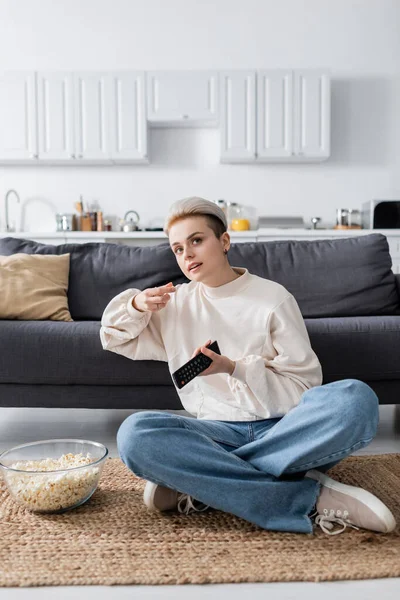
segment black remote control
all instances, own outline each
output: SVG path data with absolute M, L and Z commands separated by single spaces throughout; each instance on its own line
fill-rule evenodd
M 213 362 L 212 359 L 200 352 L 200 353 L 186 363 L 180 368 L 172 374 L 175 383 L 180 390 L 183 387 L 204 370 Z M 218 343 L 215 341 L 206 347 L 218 354 L 221 354 Z

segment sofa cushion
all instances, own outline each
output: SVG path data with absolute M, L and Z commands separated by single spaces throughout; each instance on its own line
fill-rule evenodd
M 124 245 L 105 243 L 65 244 L 56 246 L 42 244 L 29 240 L 13 238 L 0 239 L 0 255 L 8 255 L 20 252 L 31 254 L 58 254 L 71 253 L 68 298 L 71 315 L 74 320 L 100 320 L 106 306 L 111 299 L 124 290 L 133 287 L 141 289 L 165 284 L 172 280 L 175 284 L 188 281 L 183 275 L 168 244 L 166 243 L 149 247 L 132 247 Z
M 172 384 L 167 363 L 156 361 L 134 361 L 111 352 L 103 350 L 100 339 L 100 323 L 88 321 L 75 322 L 31 321 L 13 321 L 0 320 L 0 384 L 5 383 L 61 385 L 69 384 L 98 385 L 158 385 L 163 386 Z
M 280 283 L 296 298 L 303 316 L 309 318 L 372 315 L 400 315 L 400 301 L 395 276 L 391 269 L 392 263 L 386 236 L 379 234 L 367 234 L 349 238 L 321 240 L 301 240 L 235 244 L 229 254 L 230 264 L 240 266 L 252 265 L 249 270 L 253 273 Z
M 400 379 L 400 365 L 396 349 L 400 347 L 400 316 L 347 317 L 338 318 L 304 319 L 310 338 L 310 342 L 322 365 L 324 379 L 324 383 L 347 378 L 356 378 L 364 381 L 393 380 Z
M 67 292 L 69 275 L 69 254 L 61 255 L 28 255 L 24 253 L 19 253 L 9 256 L 0 256 L 0 319 L 43 320 L 47 319 L 62 321 L 72 321 L 68 306 Z
M 231 265 L 245 267 L 252 273 L 280 283 L 294 295 L 304 317 L 383 315 L 400 315 L 400 302 L 386 236 L 379 234 L 367 234 L 343 239 L 254 242 L 232 244 L 228 256 Z M 70 278 L 68 296 L 70 311 L 73 319 L 100 319 L 107 303 L 116 295 L 125 289 L 132 287 L 143 289 L 165 284 L 172 280 L 175 285 L 186 281 L 167 242 L 149 247 L 133 247 L 107 243 L 65 244 L 57 246 L 46 245 L 27 240 L 12 238 L 0 239 L 0 254 L 8 255 L 17 252 L 25 252 L 29 254 L 71 254 Z
M 100 322 L 74 322 L 0 321 L 0 384 L 10 383 L 19 384 L 122 386 L 173 386 L 167 363 L 156 361 L 135 361 L 102 349 L 99 334 Z M 306 319 L 305 323 L 310 336 L 311 344 L 321 363 L 325 383 L 346 378 L 356 378 L 367 381 L 400 379 L 400 365 L 397 354 L 393 349 L 400 347 L 400 316 L 374 317 Z

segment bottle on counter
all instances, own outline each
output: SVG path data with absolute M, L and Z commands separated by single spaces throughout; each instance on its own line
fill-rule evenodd
M 227 206 L 228 206 L 227 202 L 223 199 L 219 199 L 214 202 L 221 208 L 221 209 L 225 214 L 226 218 L 227 216 Z
M 97 211 L 96 215 L 97 215 L 96 221 L 97 225 L 97 231 L 104 231 L 104 227 L 103 212 L 101 211 Z

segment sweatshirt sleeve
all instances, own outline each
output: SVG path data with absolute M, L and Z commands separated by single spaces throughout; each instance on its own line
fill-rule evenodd
M 134 360 L 150 360 L 167 361 L 167 357 L 159 326 L 160 320 L 159 313 L 141 312 L 132 307 L 132 300 L 141 290 L 132 288 L 124 291 L 112 299 L 106 307 L 101 320 L 100 338 L 104 350 L 108 350 Z
M 311 346 L 307 330 L 301 313 L 295 298 L 291 295 L 283 300 L 271 313 L 266 337 L 270 334 L 271 338 L 265 342 L 262 356 L 256 355 L 250 355 L 236 360 L 236 365 L 232 375 L 228 377 L 228 383 L 234 397 L 232 402 L 237 406 L 253 415 L 267 419 L 282 416 L 298 404 L 303 392 L 322 383 L 322 370 L 318 359 Z M 272 359 L 268 359 L 265 349 L 268 343 L 275 355 Z M 272 355 L 271 350 L 267 354 Z

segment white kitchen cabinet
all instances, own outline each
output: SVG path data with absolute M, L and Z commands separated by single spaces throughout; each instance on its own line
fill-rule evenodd
M 122 72 L 110 74 L 111 134 L 110 146 L 113 163 L 130 163 L 137 162 L 148 163 L 147 148 L 147 125 L 145 103 L 145 79 L 144 72 Z
M 37 140 L 37 117 L 36 94 L 36 76 L 34 72 L 18 71 L 20 72 L 4 72 L 0 74 L 0 161 L 8 163 L 13 162 L 36 163 L 38 151 Z
M 255 71 L 227 71 L 219 73 L 220 87 L 220 109 L 221 121 L 220 125 L 221 141 L 221 162 L 227 162 L 232 163 L 237 162 L 254 161 L 256 152 L 256 103 L 255 99 L 256 87 L 256 76 Z
M 71 73 L 55 72 L 37 72 L 38 126 L 38 156 L 39 160 L 58 161 L 75 159 L 74 113 L 73 100 L 73 77 Z
M 256 76 L 257 95 L 253 98 L 249 94 L 244 101 L 244 95 L 248 92 L 239 83 L 245 76 L 242 71 L 229 72 L 229 79 L 224 78 L 221 87 L 221 162 L 311 162 L 325 160 L 330 154 L 330 77 L 325 71 L 315 70 L 259 70 Z M 256 132 L 255 152 L 251 154 L 243 141 L 246 132 L 252 127 L 250 114 L 256 114 L 255 128 Z M 239 140 L 233 150 L 227 144 L 227 134 L 231 126 L 233 133 L 230 138 Z
M 111 163 L 110 136 L 110 128 L 111 114 L 110 97 L 108 93 L 109 77 L 106 73 L 92 72 L 74 73 L 74 98 L 76 159 L 88 161 L 109 160 Z
M 326 72 L 307 70 L 294 72 L 294 132 L 293 143 L 295 156 L 319 159 L 329 158 L 330 153 L 330 79 Z
M 293 75 L 291 71 L 283 70 L 266 70 L 257 72 L 257 159 L 272 159 L 289 157 L 293 156 Z
M 144 73 L 126 71 L 107 73 L 62 73 L 56 72 L 38 73 L 38 106 L 39 158 L 51 163 L 62 161 L 76 165 L 82 164 L 123 163 L 147 162 L 147 127 L 145 113 Z
M 147 119 L 152 126 L 196 126 L 217 125 L 219 118 L 218 85 L 218 73 L 214 71 L 186 71 L 147 71 Z

